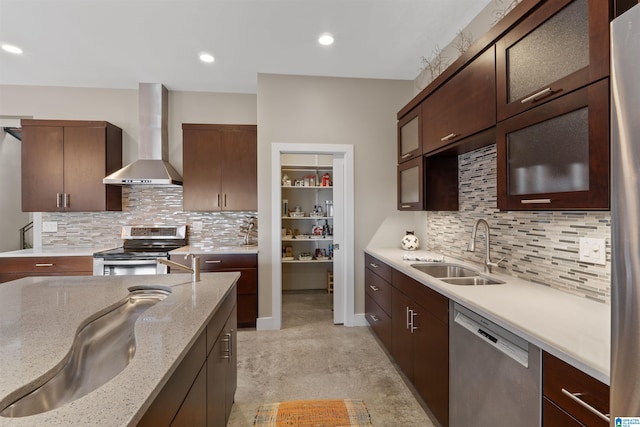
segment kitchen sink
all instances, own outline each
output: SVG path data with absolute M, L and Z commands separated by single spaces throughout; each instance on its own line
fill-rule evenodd
M 412 267 L 433 277 L 442 279 L 443 278 L 448 278 L 469 277 L 478 276 L 479 274 L 476 270 L 470 269 L 456 264 L 440 263 L 426 263 L 422 264 L 411 264 Z
M 463 277 L 449 278 L 445 278 L 439 279 L 446 283 L 454 285 L 480 286 L 485 285 L 489 285 L 504 284 L 505 282 L 498 280 L 490 278 L 479 276 L 473 277 Z
M 171 293 L 171 289 L 163 286 L 137 286 L 129 288 L 130 294 L 116 305 L 112 310 L 88 323 L 77 332 L 71 349 L 61 369 L 51 378 L 40 386 L 30 391 L 1 411 L 0 417 L 23 417 L 49 411 L 79 398 L 98 388 L 119 374 L 133 359 L 136 349 L 134 329 L 136 320 L 146 310 L 164 299 Z

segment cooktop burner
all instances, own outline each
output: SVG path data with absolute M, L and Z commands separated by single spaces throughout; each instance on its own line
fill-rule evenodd
M 93 254 L 94 258 L 115 259 L 152 259 L 160 257 L 167 257 L 170 251 L 181 247 L 187 245 L 186 232 L 186 226 L 122 226 L 123 247 L 108 250 L 99 252 Z

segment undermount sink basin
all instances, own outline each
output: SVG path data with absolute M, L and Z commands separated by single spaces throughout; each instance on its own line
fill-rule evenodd
M 440 263 L 427 263 L 425 264 L 411 264 L 412 267 L 429 275 L 436 278 L 468 277 L 478 276 L 480 274 L 476 271 L 456 264 Z
M 163 286 L 137 286 L 129 288 L 130 294 L 122 300 L 110 311 L 84 325 L 76 334 L 72 347 L 61 369 L 54 376 L 39 387 L 29 391 L 7 407 L 1 409 L 0 416 L 13 418 L 34 415 L 54 409 L 79 398 L 98 388 L 119 374 L 131 362 L 136 350 L 136 343 L 134 331 L 135 322 L 142 313 L 165 298 L 171 293 L 171 289 Z
M 440 279 L 446 283 L 454 285 L 479 286 L 486 285 L 491 285 L 504 284 L 504 282 L 502 281 L 490 278 L 478 276 L 473 277 L 464 277 L 450 278 L 446 278 Z
M 504 284 L 505 282 L 492 278 L 480 275 L 478 271 L 460 265 L 447 263 L 422 263 L 418 264 L 412 264 L 411 267 L 449 284 L 456 285 L 476 286 L 489 285 Z

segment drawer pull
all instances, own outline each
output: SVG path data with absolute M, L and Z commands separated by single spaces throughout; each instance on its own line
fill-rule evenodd
M 35 267 L 53 267 L 54 264 L 52 263 L 37 263 L 36 262 Z
M 523 204 L 547 204 L 551 203 L 551 199 L 524 199 L 520 201 Z
M 459 136 L 459 135 L 455 133 L 451 133 L 441 138 L 440 140 L 444 142 L 444 141 L 448 141 L 453 139 Z
M 205 264 L 217 264 L 223 262 L 220 260 L 205 260 Z
M 406 204 L 405 205 L 401 205 L 402 208 L 410 208 L 413 206 Z
M 379 322 L 381 320 L 375 315 L 370 315 L 371 319 L 375 322 Z
M 610 422 L 609 414 L 604 414 L 591 406 L 580 398 L 584 393 L 572 393 L 563 388 L 561 390 L 563 394 L 570 398 L 572 400 L 597 416 L 608 423 Z
M 369 285 L 370 288 L 375 292 L 379 291 L 379 288 L 373 285 Z
M 553 92 L 550 87 L 540 91 L 528 97 L 521 100 L 521 103 L 524 104 L 531 102 L 534 102 L 549 95 L 553 93 Z
M 403 159 L 407 158 L 411 156 L 411 153 L 407 153 L 401 156 L 402 160 Z
M 374 263 L 370 263 L 369 265 L 373 268 L 379 268 L 379 265 L 378 265 Z

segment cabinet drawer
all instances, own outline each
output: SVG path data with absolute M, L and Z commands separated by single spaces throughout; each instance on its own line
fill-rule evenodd
M 585 425 L 606 427 L 610 423 L 597 415 L 595 411 L 605 414 L 609 414 L 609 386 L 595 379 L 553 356 L 545 352 L 543 356 L 543 393 L 546 397 L 573 417 Z M 581 404 L 578 399 L 595 409 L 591 411 Z
M 374 257 L 370 255 L 365 253 L 365 267 L 375 273 L 383 279 L 390 283 L 391 280 L 391 267 L 385 264 Z
M 369 269 L 365 269 L 365 290 L 366 294 L 373 298 L 376 302 L 387 314 L 391 314 L 391 288 L 390 284 L 374 273 Z
M 542 427 L 584 427 L 584 424 L 579 422 L 564 411 L 547 398 L 543 396 L 542 413 Z
M 392 270 L 392 286 L 402 292 L 424 308 L 436 318 L 445 323 L 448 323 L 448 310 L 449 304 L 448 299 L 444 296 L 411 278 L 396 270 Z
M 0 273 L 33 273 L 33 275 L 42 275 L 78 272 L 85 272 L 91 276 L 93 269 L 93 258 L 90 256 L 73 256 L 71 257 L 26 257 L 0 258 Z
M 210 254 L 196 253 L 200 258 L 202 272 L 210 272 L 228 269 L 257 268 L 257 254 Z M 185 260 L 183 255 L 178 254 L 172 254 L 169 258 L 173 261 L 181 264 L 190 266 L 190 259 Z
M 378 337 L 386 348 L 387 350 L 391 350 L 391 319 L 369 294 L 365 294 L 365 311 L 367 320 L 374 332 Z

